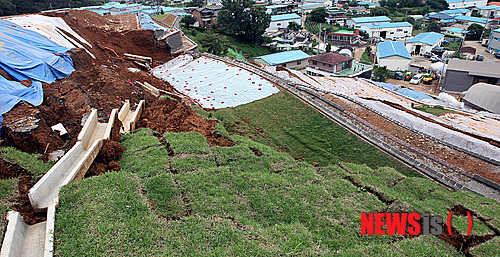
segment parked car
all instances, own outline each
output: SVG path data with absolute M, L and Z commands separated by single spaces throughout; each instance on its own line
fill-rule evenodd
M 494 55 L 496 58 L 500 59 L 500 52 L 495 52 Z
M 425 74 L 418 74 L 414 76 L 410 81 L 411 84 L 416 84 L 414 85 L 421 83 L 423 79 L 424 75 Z
M 393 78 L 399 80 L 403 80 L 404 78 L 404 76 L 402 72 L 395 72 L 393 76 Z
M 411 72 L 407 72 L 405 75 L 404 81 L 410 81 L 412 77 L 412 76 Z
M 430 59 L 431 62 L 434 63 L 438 62 L 442 62 L 442 61 L 439 57 L 435 56 L 432 56 Z
M 479 61 L 483 61 L 484 60 L 484 56 L 482 55 L 477 55 L 476 60 Z
M 423 57 L 430 58 L 435 55 L 436 54 L 434 54 L 430 52 L 427 52 L 423 54 L 425 56 Z

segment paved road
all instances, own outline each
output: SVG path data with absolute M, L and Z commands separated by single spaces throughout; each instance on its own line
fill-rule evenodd
M 500 62 L 500 59 L 497 59 L 494 55 L 487 52 L 486 51 L 487 47 L 482 46 L 480 42 L 474 41 L 465 41 L 464 47 L 465 46 L 470 46 L 475 48 L 476 50 L 476 55 L 482 55 L 485 57 L 484 60 L 485 61 L 489 62 L 490 61 L 496 62 Z

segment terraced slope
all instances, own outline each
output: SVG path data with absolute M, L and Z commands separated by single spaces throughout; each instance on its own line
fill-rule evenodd
M 461 256 L 460 250 L 467 253 L 471 244 L 465 243 L 455 247 L 443 240 L 453 243 L 461 241 L 431 236 L 404 237 L 400 236 L 360 236 L 360 212 L 427 212 L 445 217 L 450 209 L 471 210 L 475 220 L 472 231 L 477 242 L 481 236 L 490 236 L 482 249 L 480 244 L 474 248 L 475 256 L 489 256 L 500 254 L 499 249 L 486 244 L 498 240 L 500 204 L 494 201 L 464 192 L 451 192 L 424 178 L 406 176 L 391 168 L 382 167 L 374 169 L 358 164 L 334 164 L 319 168 L 302 161 L 298 162 L 289 155 L 244 137 L 235 135 L 231 137 L 237 144 L 232 147 L 210 147 L 200 133 L 168 133 L 160 135 L 147 128 L 122 137 L 121 144 L 127 148 L 120 161 L 122 168 L 119 172 L 88 178 L 65 187 L 61 193 L 60 205 L 57 210 L 55 229 L 55 256 L 85 255 L 90 256 L 114 255 L 119 256 L 227 256 L 288 255 L 309 256 L 313 255 L 372 256 Z M 454 232 L 459 238 L 467 228 L 467 220 L 454 216 Z

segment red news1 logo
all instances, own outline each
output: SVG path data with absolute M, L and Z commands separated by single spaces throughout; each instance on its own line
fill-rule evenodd
M 431 234 L 436 235 L 442 234 L 443 230 L 443 219 L 438 216 L 433 216 L 428 213 L 421 214 L 414 212 L 412 213 L 361 213 L 361 235 L 405 235 L 406 231 L 411 235 L 418 235 L 420 234 L 427 235 Z M 449 235 L 452 235 L 451 224 L 452 211 L 448 213 L 447 226 Z M 468 221 L 469 221 L 467 235 L 470 235 L 472 227 L 472 217 L 469 211 L 467 211 Z M 384 231 L 384 224 L 386 228 Z

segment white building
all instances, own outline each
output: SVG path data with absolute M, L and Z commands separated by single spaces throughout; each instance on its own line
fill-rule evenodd
M 367 32 L 370 37 L 380 37 L 384 39 L 396 39 L 408 37 L 411 37 L 412 33 L 413 25 L 407 22 L 396 22 L 394 23 L 378 23 L 364 24 L 360 26 L 360 30 L 361 29 Z
M 449 5 L 449 9 L 456 9 L 473 7 L 477 7 L 486 6 L 487 4 L 487 0 L 446 0 Z
M 381 67 L 386 66 L 389 70 L 398 71 L 405 71 L 410 69 L 410 62 L 412 58 L 404 44 L 396 41 L 383 41 L 385 42 L 378 43 L 377 46 L 376 61 L 377 65 Z
M 483 17 L 492 18 L 496 18 L 500 16 L 500 6 L 496 5 L 489 5 L 487 6 L 477 7 L 473 9 L 473 12 L 477 12 L 478 13 Z
M 373 17 L 364 17 L 354 18 L 348 19 L 346 23 L 348 27 L 360 28 L 361 25 L 363 25 L 375 23 L 387 23 L 391 22 L 391 19 L 385 16 L 377 16 Z
M 435 47 L 440 46 L 444 39 L 444 35 L 439 33 L 433 32 L 424 32 L 426 33 L 421 33 L 416 36 L 415 37 L 408 40 L 406 46 L 407 50 L 411 53 L 418 54 L 423 54 L 427 52 L 429 52 Z
M 271 16 L 271 20 L 270 27 L 266 29 L 267 32 L 271 32 L 280 30 L 281 29 L 286 29 L 289 23 L 291 22 L 295 22 L 302 26 L 302 18 L 298 15 L 294 13 L 293 14 L 289 14 L 277 15 Z

